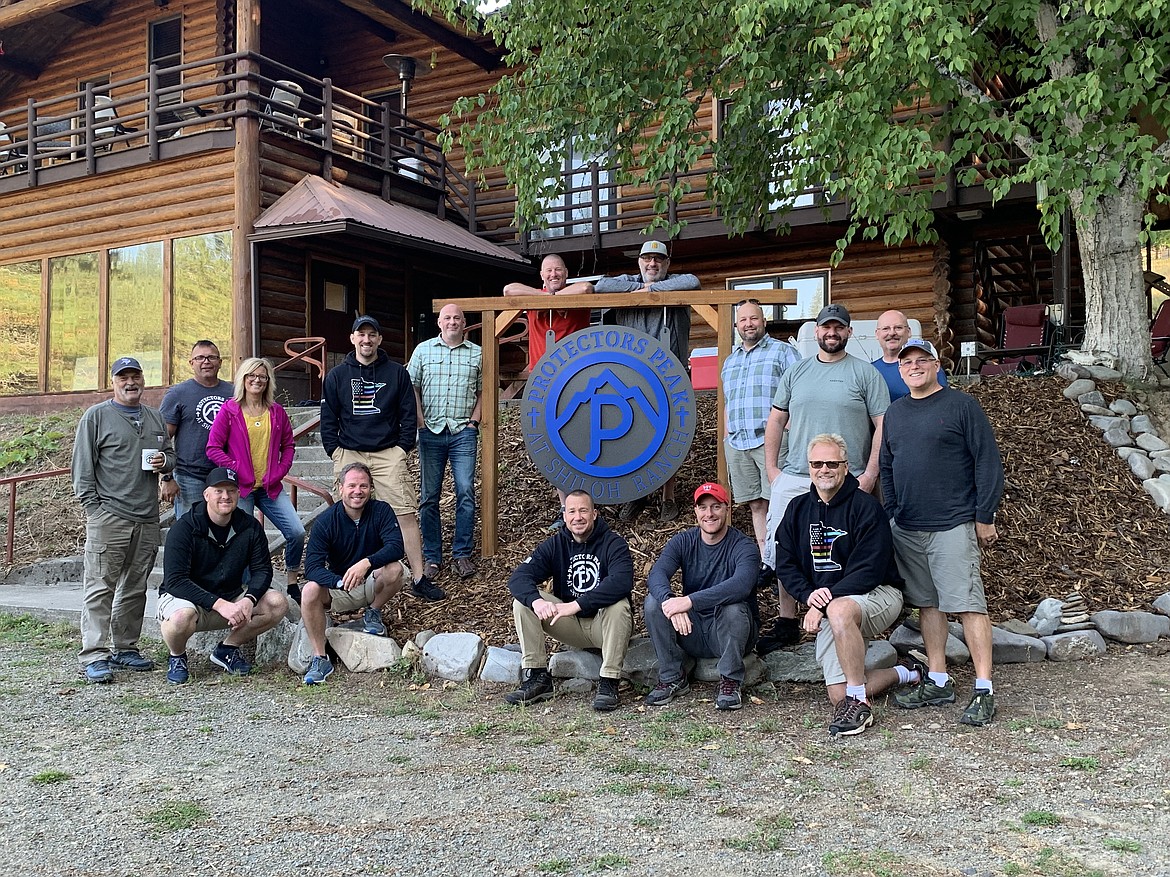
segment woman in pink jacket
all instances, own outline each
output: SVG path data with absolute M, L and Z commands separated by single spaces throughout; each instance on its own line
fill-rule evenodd
M 243 362 L 237 372 L 234 397 L 222 405 L 211 427 L 206 454 L 216 465 L 231 468 L 238 473 L 240 494 L 239 508 L 250 514 L 258 507 L 286 538 L 285 560 L 290 597 L 299 598 L 299 583 L 305 536 L 305 529 L 282 483 L 293 462 L 295 447 L 290 421 L 282 406 L 275 402 L 275 375 L 271 364 L 263 358 L 249 358 Z

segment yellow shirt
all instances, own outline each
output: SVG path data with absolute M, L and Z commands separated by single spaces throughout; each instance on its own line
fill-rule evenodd
M 245 416 L 251 453 L 251 459 L 255 476 L 254 489 L 262 486 L 264 476 L 267 471 L 269 451 L 271 436 L 271 420 L 269 410 L 265 411 L 259 419 Z

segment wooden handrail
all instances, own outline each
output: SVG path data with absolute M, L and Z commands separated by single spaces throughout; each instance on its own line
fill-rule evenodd
M 22 475 L 6 477 L 0 480 L 0 486 L 7 485 L 9 489 L 8 500 L 8 514 L 6 520 L 6 561 L 9 566 L 13 563 L 14 555 L 14 535 L 15 531 L 14 522 L 16 507 L 17 486 L 21 483 L 53 477 L 68 476 L 72 471 L 67 468 L 61 468 Z

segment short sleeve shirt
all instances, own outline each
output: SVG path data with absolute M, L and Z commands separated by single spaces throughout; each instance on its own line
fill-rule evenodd
M 800 356 L 791 345 L 767 335 L 748 351 L 741 345 L 733 349 L 722 365 L 721 375 L 726 401 L 730 445 L 737 450 L 750 450 L 763 445 L 765 428 L 773 399 L 785 370 L 800 360 Z
M 474 408 L 477 395 L 482 391 L 482 347 L 465 339 L 459 344 L 452 347 L 444 343 L 441 337 L 434 337 L 415 347 L 407 368 L 411 381 L 420 393 L 426 427 L 436 434 L 448 429 L 454 433 L 466 425 Z
M 206 456 L 206 448 L 211 427 L 223 403 L 234 395 L 234 387 L 232 383 L 220 380 L 214 387 L 205 387 L 192 378 L 168 389 L 161 403 L 160 410 L 166 424 L 176 426 L 175 447 L 177 459 L 176 469 L 184 474 L 204 480 L 215 466 Z

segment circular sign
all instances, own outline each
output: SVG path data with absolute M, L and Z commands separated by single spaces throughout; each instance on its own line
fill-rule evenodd
M 667 345 L 640 331 L 622 327 L 596 326 L 575 332 L 552 344 L 532 370 L 523 394 L 521 416 L 526 446 L 532 461 L 553 486 L 563 491 L 586 490 L 598 504 L 618 504 L 638 499 L 655 491 L 679 470 L 692 444 L 696 427 L 694 391 L 685 369 Z

